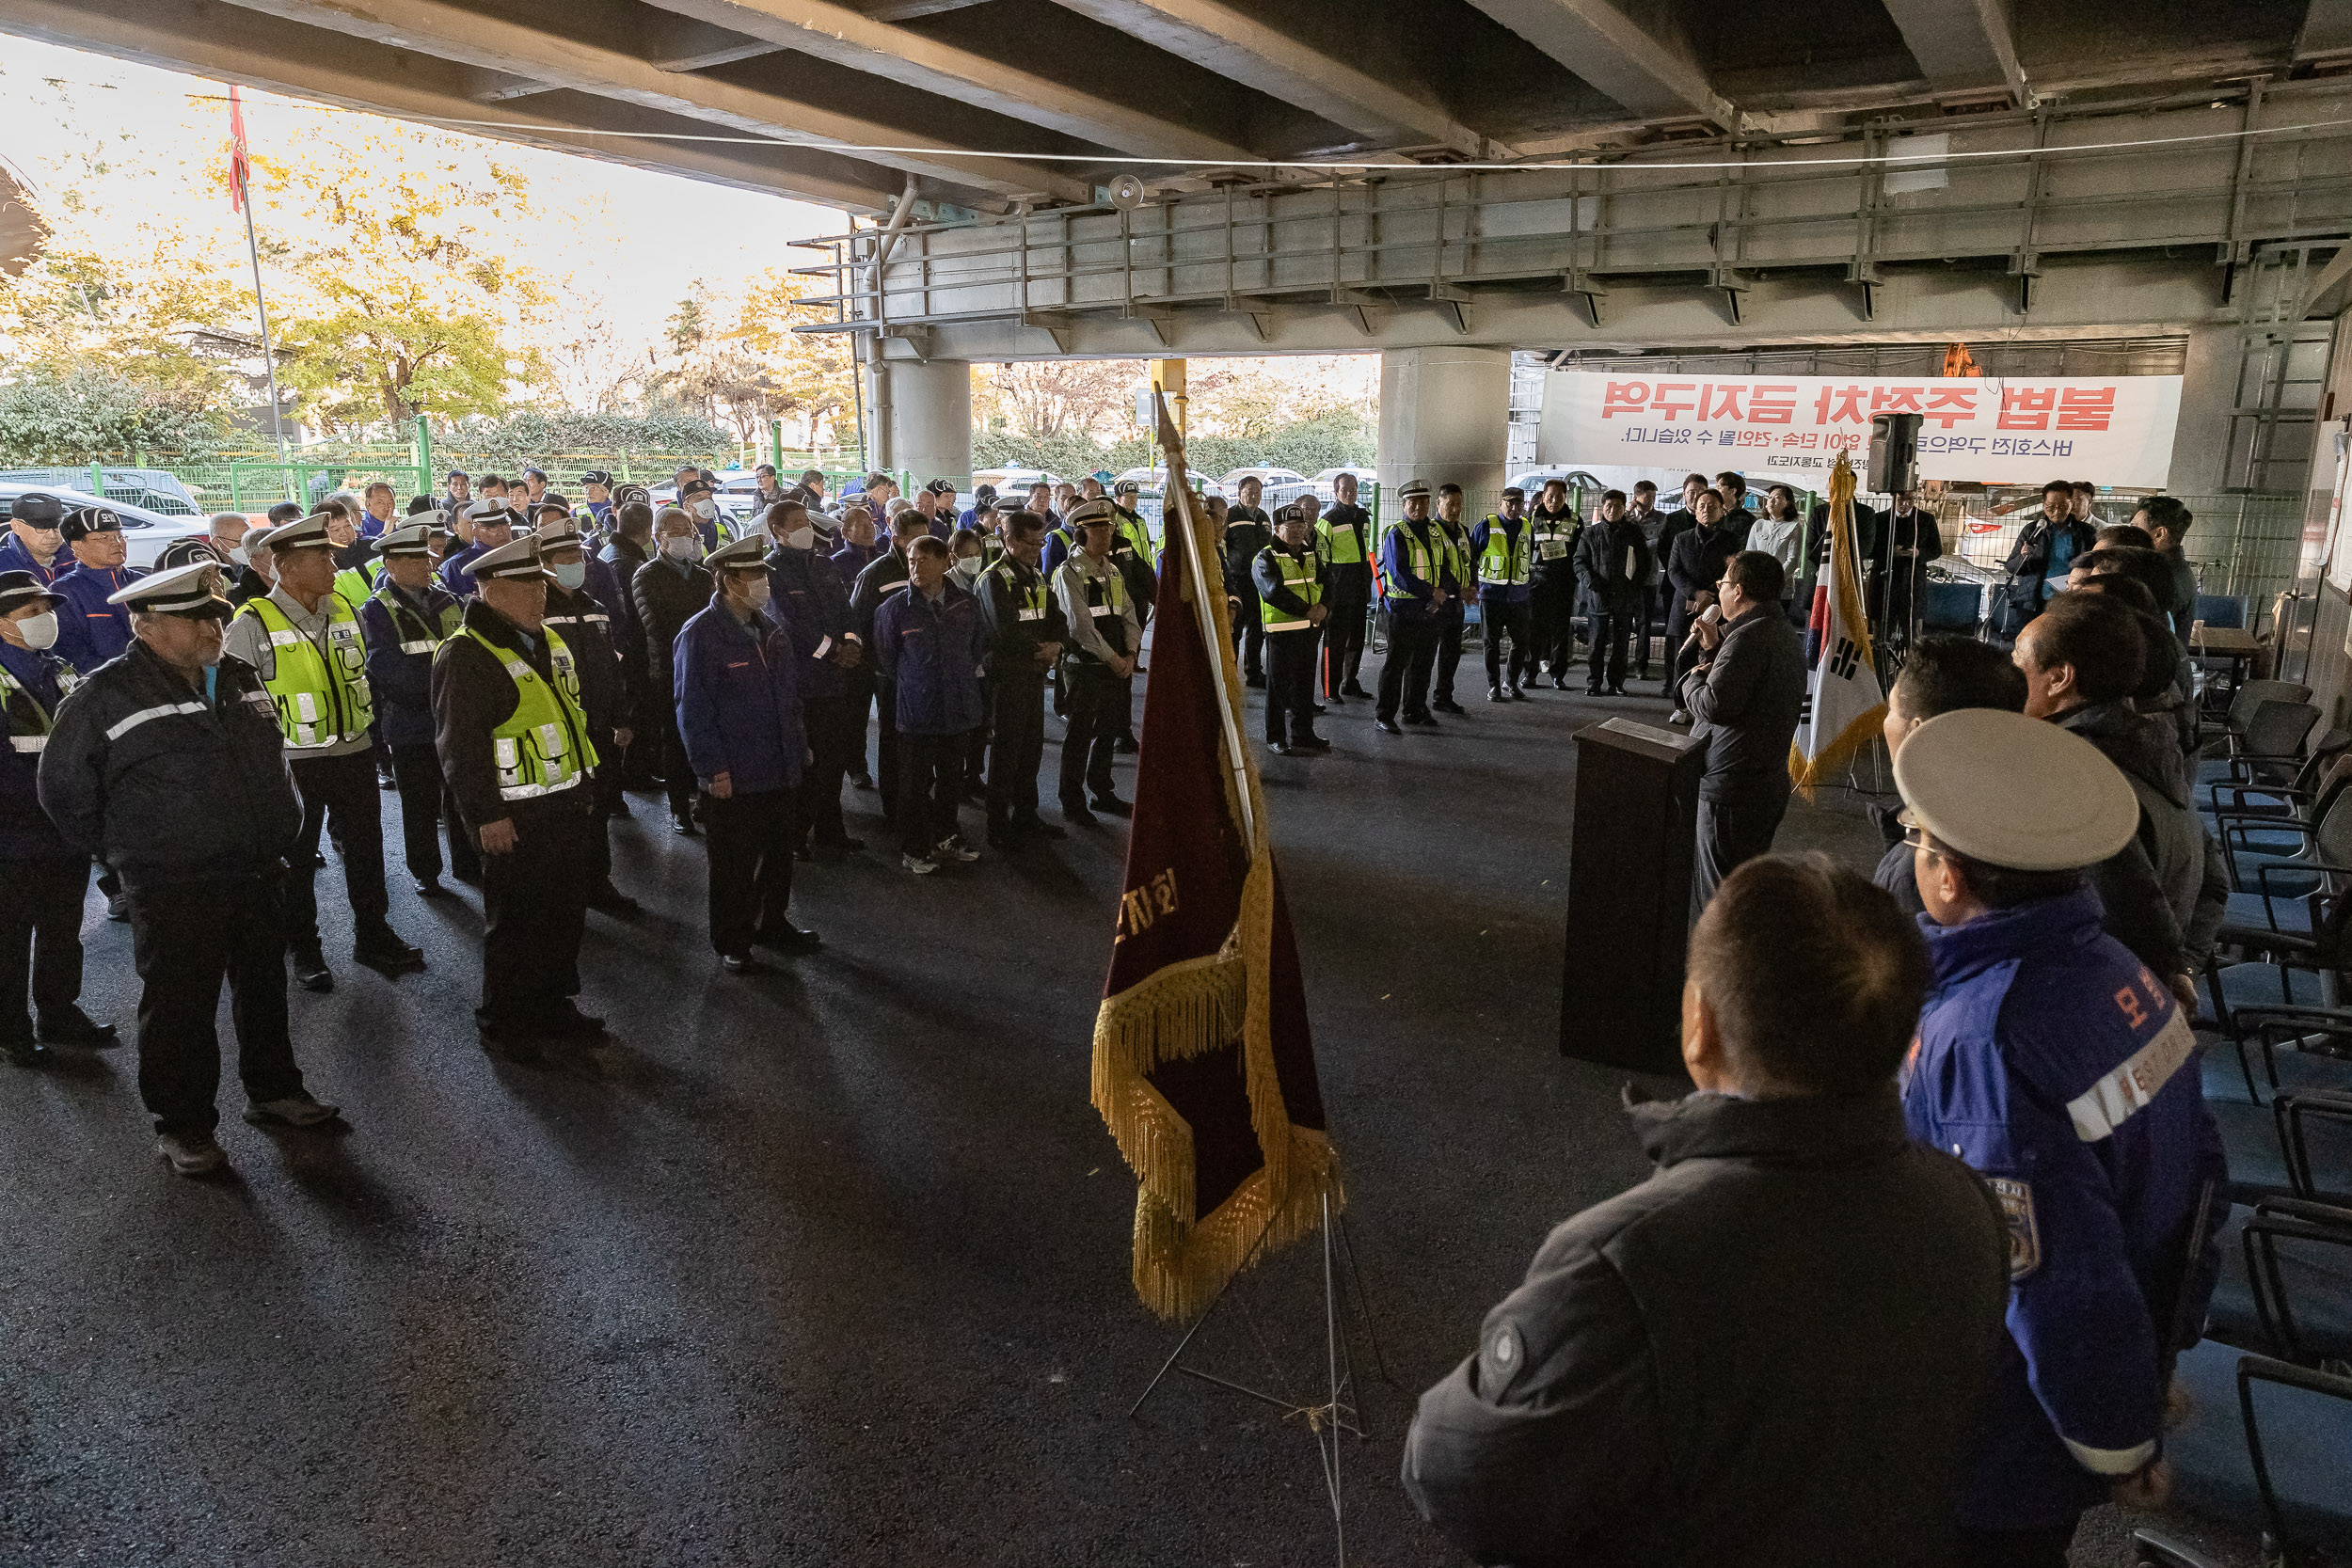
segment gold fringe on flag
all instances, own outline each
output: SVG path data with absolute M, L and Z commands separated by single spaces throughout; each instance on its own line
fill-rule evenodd
M 1852 506 L 1858 479 L 1846 454 L 1840 451 L 1834 466 L 1829 487 L 1831 592 L 1836 624 L 1854 646 L 1860 667 L 1876 672 L 1875 654 L 1854 562 Z M 1817 785 L 1835 771 L 1844 768 L 1881 729 L 1886 709 L 1883 700 L 1851 720 L 1809 758 L 1792 743 L 1788 765 L 1793 785 L 1810 803 L 1815 798 Z M 1814 681 L 1815 700 L 1819 701 L 1818 681 Z

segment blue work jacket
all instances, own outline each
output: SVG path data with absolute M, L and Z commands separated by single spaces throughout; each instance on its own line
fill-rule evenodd
M 431 694 L 433 656 L 440 641 L 456 627 L 458 601 L 439 586 L 431 583 L 417 595 L 407 594 L 387 577 L 380 578 L 375 592 L 358 608 L 366 648 L 366 666 L 379 735 L 387 746 L 433 746 L 437 739 Z
M 1384 601 L 1392 616 L 1413 620 L 1427 620 L 1459 612 L 1461 585 L 1453 567 L 1449 543 L 1441 525 L 1433 518 L 1418 524 L 1401 519 L 1385 530 L 1379 549 Z M 1411 571 L 1411 553 L 1405 539 L 1408 532 L 1415 541 L 1425 545 L 1436 583 Z M 1443 587 L 1450 598 L 1443 611 L 1433 605 L 1431 587 Z
M 2218 1266 L 2217 1237 L 2229 1212 L 2223 1148 L 2203 1095 L 2191 1025 L 2164 982 L 2101 928 L 2101 902 L 2089 887 L 1943 927 L 1921 914 L 1934 966 L 1933 986 L 1902 1081 L 1906 1121 L 1915 1139 L 1961 1157 L 1992 1186 L 2010 1227 L 2011 1290 L 2007 1323 L 1959 1508 L 1963 1525 L 1980 1529 L 2027 1529 L 2066 1524 L 2158 1453 L 2164 1391 L 2177 1352 L 2198 1338 Z
M 975 595 L 948 582 L 935 604 L 911 586 L 884 599 L 876 612 L 874 648 L 882 676 L 896 682 L 896 724 L 902 733 L 937 736 L 964 734 L 979 725 L 983 714 L 980 672 L 989 651 L 988 628 Z
M 55 651 L 84 674 L 125 652 L 132 639 L 129 611 L 126 607 L 107 603 L 108 597 L 146 574 L 125 566 L 103 570 L 80 565 L 60 573 L 50 587 L 67 602 L 58 607 L 59 631 Z
M 488 552 L 489 546 L 472 544 L 445 558 L 438 570 L 438 578 L 443 587 L 455 597 L 464 598 L 473 595 L 476 591 L 475 579 L 469 568 L 472 561 Z
M 850 597 L 830 560 L 813 552 L 778 546 L 766 558 L 771 598 L 790 634 L 801 666 L 803 692 L 809 699 L 820 701 L 844 695 L 848 689 L 844 673 L 832 659 L 854 625 Z
M 82 860 L 87 856 L 66 842 L 38 799 L 38 770 L 50 729 L 65 693 L 75 681 L 72 668 L 52 651 L 35 651 L 0 641 L 0 733 L 6 739 L 0 741 L 0 863 Z
M 764 607 L 755 626 L 747 626 L 716 598 L 684 624 L 673 647 L 674 690 L 679 729 L 690 764 L 704 785 L 722 772 L 728 774 L 734 795 L 766 793 L 798 786 L 808 752 L 803 718 L 798 657 L 787 626 L 771 607 Z
M 12 531 L 0 524 L 0 572 L 21 570 L 30 572 L 37 582 L 45 588 L 52 587 L 57 577 L 75 568 L 76 564 L 69 550 L 61 545 L 50 565 L 45 566 L 37 561 Z

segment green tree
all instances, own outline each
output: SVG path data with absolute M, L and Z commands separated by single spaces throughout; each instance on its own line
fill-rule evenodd
M 202 458 L 215 453 L 225 434 L 226 420 L 218 411 L 197 408 L 104 370 L 87 367 L 66 376 L 40 367 L 16 381 L 0 385 L 0 463 L 11 466 L 83 463 L 140 451 Z

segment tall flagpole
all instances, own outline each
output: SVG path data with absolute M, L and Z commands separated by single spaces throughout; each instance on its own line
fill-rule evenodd
M 238 204 L 243 214 L 248 240 L 248 256 L 254 282 L 273 420 L 273 434 L 291 496 L 294 482 L 282 421 L 282 404 L 275 372 L 274 345 L 259 266 L 258 248 L 248 183 L 249 166 L 246 154 L 241 99 L 235 87 L 230 87 L 233 132 L 231 166 Z

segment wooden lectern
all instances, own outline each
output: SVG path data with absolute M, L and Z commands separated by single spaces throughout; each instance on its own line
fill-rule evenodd
M 1577 732 L 1578 758 L 1561 1026 L 1562 1054 L 1617 1067 L 1669 1075 L 1681 1073 L 1678 1005 L 1684 979 L 1699 780 L 1704 765 L 1704 744 L 1679 732 L 1616 718 Z

